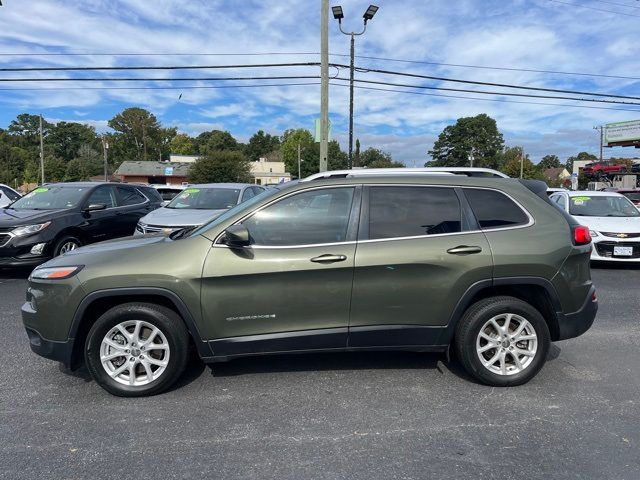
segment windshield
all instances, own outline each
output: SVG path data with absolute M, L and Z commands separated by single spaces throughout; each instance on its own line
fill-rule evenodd
M 12 204 L 9 208 L 16 210 L 28 210 L 32 209 L 37 210 L 62 209 L 72 208 L 78 205 L 89 187 L 83 187 L 67 185 L 63 186 L 52 185 L 40 187 L 35 189 Z
M 254 197 L 232 208 L 208 223 L 207 223 L 192 231 L 189 236 L 194 236 L 202 234 L 208 230 L 238 213 L 244 211 L 250 210 L 254 205 L 271 196 L 279 192 L 279 188 L 275 188 L 267 189 Z
M 604 217 L 636 217 L 640 216 L 640 212 L 636 208 L 628 199 L 622 196 L 576 196 L 570 198 L 570 214 L 577 216 Z
M 236 205 L 240 193 L 240 189 L 226 188 L 187 188 L 178 195 L 168 204 L 166 208 L 181 209 L 209 209 L 213 210 L 228 209 Z

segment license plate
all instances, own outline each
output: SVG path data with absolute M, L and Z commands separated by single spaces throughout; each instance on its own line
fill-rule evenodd
M 613 255 L 616 256 L 632 256 L 633 254 L 633 247 L 619 246 L 614 246 Z

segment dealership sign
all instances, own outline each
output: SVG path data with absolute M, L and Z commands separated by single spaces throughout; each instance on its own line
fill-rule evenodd
M 640 142 L 640 120 L 632 121 L 608 124 L 604 126 L 605 132 L 605 140 L 604 142 L 606 146 L 614 146 L 624 144 L 633 144 L 636 142 Z

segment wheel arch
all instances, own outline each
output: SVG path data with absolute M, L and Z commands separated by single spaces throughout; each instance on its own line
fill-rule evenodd
M 203 341 L 194 319 L 186 305 L 178 295 L 171 291 L 161 288 L 142 287 L 138 288 L 122 288 L 103 290 L 92 292 L 83 299 L 76 311 L 69 332 L 69 337 L 73 342 L 71 358 L 71 368 L 75 368 L 83 362 L 83 349 L 87 335 L 91 327 L 104 312 L 118 305 L 132 302 L 151 303 L 163 306 L 172 310 L 182 319 L 197 350 L 200 357 L 205 358 L 212 356 L 208 343 Z
M 458 302 L 451 316 L 447 328 L 443 334 L 447 336 L 440 343 L 447 344 L 452 341 L 457 324 L 470 306 L 482 299 L 495 296 L 511 296 L 526 302 L 538 310 L 545 320 L 549 329 L 551 340 L 556 341 L 560 338 L 559 319 L 562 310 L 558 295 L 552 283 L 548 280 L 541 277 L 506 277 L 477 282 L 470 287 Z

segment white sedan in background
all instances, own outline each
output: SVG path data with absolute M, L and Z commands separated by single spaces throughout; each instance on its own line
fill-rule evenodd
M 591 260 L 604 261 L 631 262 L 640 262 L 640 212 L 629 199 L 619 193 L 599 191 L 568 191 L 555 193 L 550 196 L 551 201 L 574 217 L 580 224 L 589 227 L 593 242 Z

